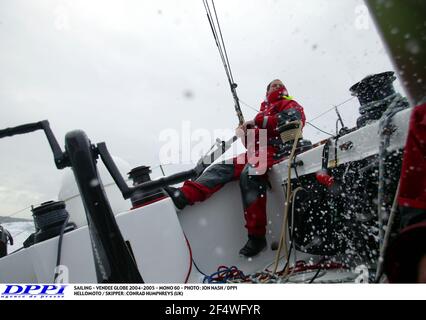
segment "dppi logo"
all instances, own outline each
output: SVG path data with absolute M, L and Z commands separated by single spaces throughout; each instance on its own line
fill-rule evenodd
M 1 298 L 27 298 L 25 297 L 32 298 L 64 298 L 64 291 L 67 285 L 6 285 L 6 289 L 1 294 Z

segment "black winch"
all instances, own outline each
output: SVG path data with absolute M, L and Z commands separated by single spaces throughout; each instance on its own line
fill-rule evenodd
M 162 189 L 157 189 L 150 191 L 145 191 L 137 190 L 130 196 L 133 208 L 132 209 L 154 202 L 165 197 L 166 195 Z M 149 166 L 140 166 L 135 168 L 134 168 L 128 173 L 129 177 L 133 182 L 133 187 L 138 185 L 146 182 L 151 181 L 150 174 L 152 171 Z
M 63 227 L 69 217 L 64 201 L 49 201 L 41 204 L 40 206 L 32 208 L 34 223 L 36 231 L 24 242 L 24 246 L 27 247 L 33 244 L 38 243 L 43 241 L 54 237 L 60 235 Z M 75 225 L 72 223 L 67 223 L 64 230 L 64 233 L 75 229 Z
M 395 102 L 405 107 L 409 107 L 408 101 L 395 91 L 393 83 L 396 79 L 394 72 L 390 71 L 368 76 L 359 82 L 355 84 L 349 89 L 353 96 L 357 97 L 361 106 L 359 108 L 359 112 L 361 115 L 357 120 L 357 127 L 359 128 L 373 121 L 380 119 L 389 106 L 394 102 Z

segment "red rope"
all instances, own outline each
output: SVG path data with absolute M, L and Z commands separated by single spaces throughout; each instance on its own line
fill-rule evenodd
M 340 269 L 345 268 L 345 265 L 340 263 L 330 262 L 321 262 L 316 264 L 312 264 L 312 265 L 308 264 L 307 265 L 305 261 L 297 261 L 295 266 L 289 268 L 289 272 L 292 272 L 293 268 L 295 273 L 310 270 L 324 269 L 327 270 Z
M 185 239 L 187 244 L 190 256 L 190 260 L 189 269 L 185 279 L 185 282 L 183 283 L 187 283 L 192 270 L 192 250 L 189 242 L 185 234 L 184 235 Z

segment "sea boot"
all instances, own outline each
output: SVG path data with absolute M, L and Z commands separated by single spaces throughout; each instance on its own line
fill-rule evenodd
M 249 239 L 245 245 L 239 252 L 240 255 L 243 255 L 247 257 L 251 257 L 256 255 L 262 251 L 266 246 L 267 244 L 265 236 L 256 236 L 248 235 Z
M 167 187 L 163 187 L 163 188 L 170 197 L 172 200 L 176 208 L 178 208 L 180 210 L 181 210 L 189 204 L 189 202 L 184 195 L 182 191 L 178 188 L 171 187 L 169 186 L 165 186 Z

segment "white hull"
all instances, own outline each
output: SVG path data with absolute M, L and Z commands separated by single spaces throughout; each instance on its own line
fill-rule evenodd
M 268 191 L 267 211 L 268 219 L 267 233 L 268 249 L 251 259 L 241 257 L 237 254 L 247 239 L 239 187 L 236 182 L 230 183 L 206 201 L 187 208 L 176 214 L 175 207 L 169 198 L 164 199 L 137 209 L 123 212 L 116 215 L 116 219 L 125 240 L 129 241 L 141 275 L 146 283 L 181 283 L 185 281 L 191 264 L 189 250 L 185 238 L 185 234 L 192 248 L 193 260 L 206 275 L 215 272 L 220 265 L 231 266 L 235 265 L 246 274 L 261 271 L 275 260 L 276 251 L 271 251 L 270 244 L 279 240 L 284 208 L 284 191 L 282 186 L 287 179 L 287 162 L 282 162 L 274 167 L 269 175 L 272 189 Z M 53 281 L 57 254 L 58 236 L 9 255 L 0 259 L 0 283 L 48 283 Z M 65 234 L 63 240 L 61 264 L 68 268 L 68 279 L 70 283 L 92 283 L 97 282 L 92 248 L 87 225 Z M 338 146 L 350 140 L 354 147 L 347 151 L 342 151 L 338 148 L 338 164 L 359 160 L 378 153 L 379 148 L 378 121 L 344 136 L 339 140 Z M 411 109 L 400 111 L 392 120 L 398 130 L 392 135 L 390 151 L 404 148 Z M 297 170 L 300 176 L 315 172 L 321 169 L 322 145 L 297 156 L 297 160 L 303 160 L 304 165 Z M 192 272 L 189 278 L 189 282 L 200 282 L 204 278 L 192 265 Z M 343 277 L 347 275 L 330 272 L 329 277 Z M 306 259 L 311 256 L 298 252 L 298 259 Z

